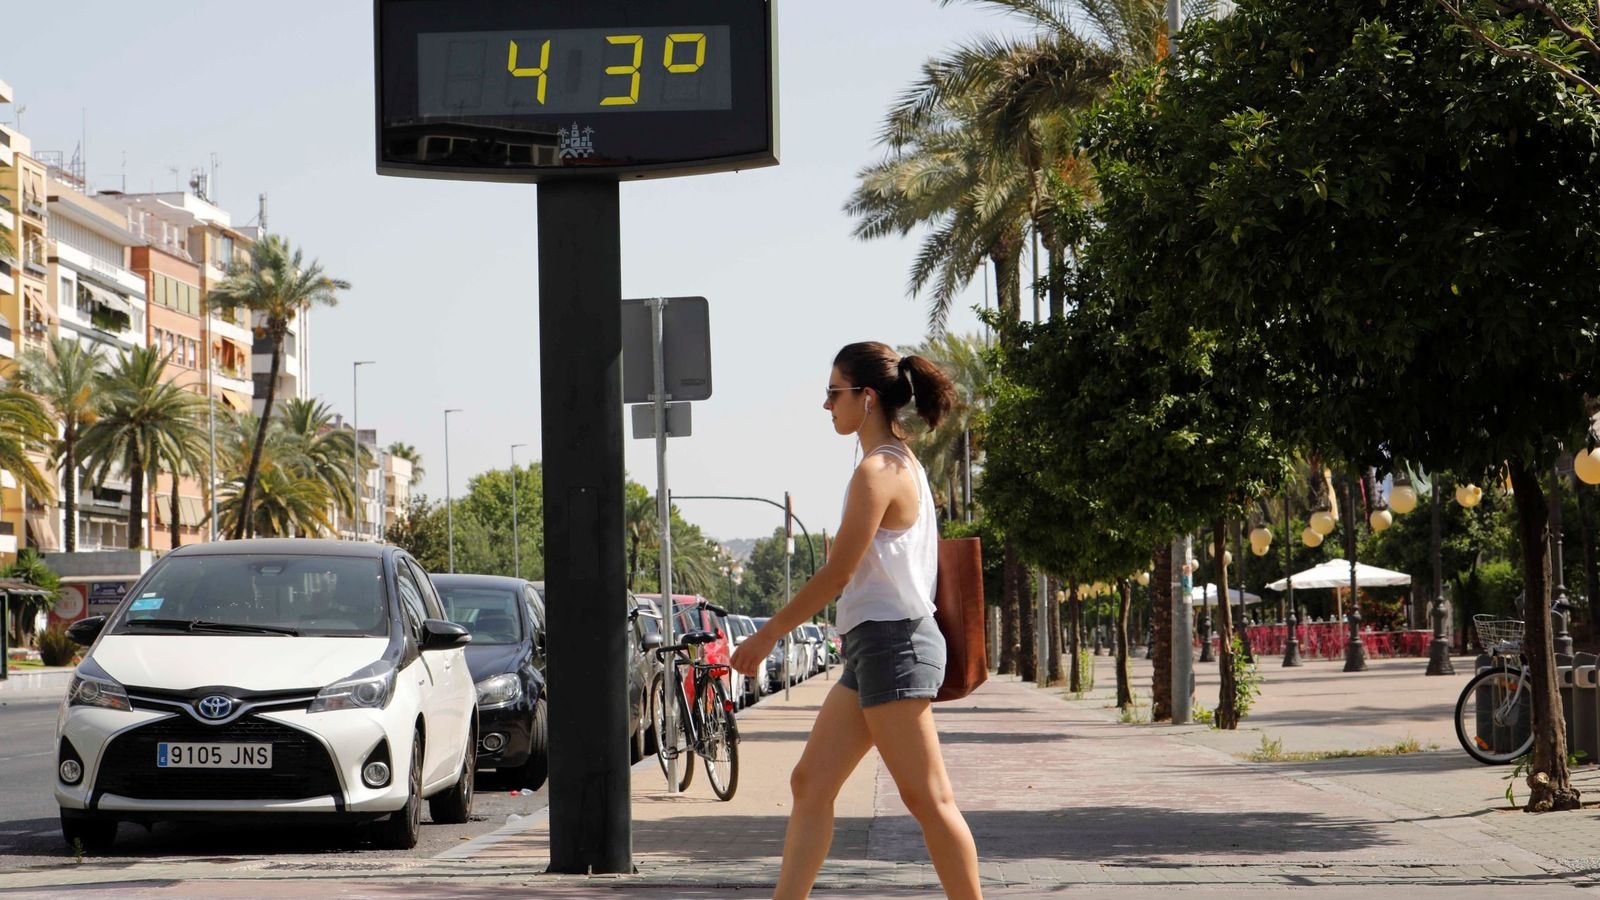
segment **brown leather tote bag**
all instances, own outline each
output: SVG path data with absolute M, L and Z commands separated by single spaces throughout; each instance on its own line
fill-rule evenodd
M 980 538 L 975 537 L 939 540 L 937 577 L 935 595 L 935 620 L 946 641 L 947 661 L 943 683 L 934 702 L 957 700 L 965 697 L 985 681 L 987 676 L 982 559 Z

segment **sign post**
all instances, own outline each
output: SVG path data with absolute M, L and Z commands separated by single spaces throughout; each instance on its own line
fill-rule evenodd
M 623 507 L 620 180 L 730 171 L 777 164 L 775 0 L 519 0 L 374 0 L 377 170 L 381 175 L 538 183 L 538 270 L 549 632 L 546 676 L 550 691 L 550 871 L 561 873 L 631 873 L 632 859 L 625 666 L 628 662 Z M 675 612 L 668 593 L 663 614 Z

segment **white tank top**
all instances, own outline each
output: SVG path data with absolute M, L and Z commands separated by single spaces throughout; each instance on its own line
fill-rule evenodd
M 937 532 L 935 506 L 926 474 L 911 454 L 892 445 L 885 445 L 871 452 L 891 453 L 911 466 L 919 481 L 917 517 L 908 529 L 878 528 L 867 551 L 839 599 L 836 627 L 842 635 L 865 621 L 895 621 L 928 617 L 934 614 L 934 592 L 937 570 Z

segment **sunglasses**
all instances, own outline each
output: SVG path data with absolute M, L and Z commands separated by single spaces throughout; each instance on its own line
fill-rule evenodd
M 835 394 L 843 392 L 851 392 L 864 390 L 864 386 L 836 387 L 829 385 L 826 389 L 826 395 L 825 402 L 830 402 L 835 398 Z

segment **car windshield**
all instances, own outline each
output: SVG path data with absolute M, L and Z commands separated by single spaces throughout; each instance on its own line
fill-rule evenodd
M 206 555 L 167 557 L 122 609 L 111 633 L 278 634 L 305 636 L 386 636 L 390 629 L 380 560 L 372 558 L 312 555 Z
M 516 643 L 521 639 L 523 631 L 517 610 L 520 593 L 512 590 L 474 587 L 445 586 L 438 589 L 448 620 L 465 626 L 472 633 L 474 645 Z

